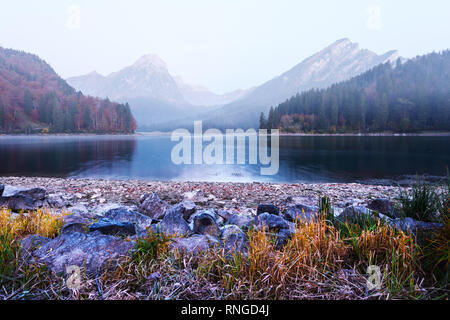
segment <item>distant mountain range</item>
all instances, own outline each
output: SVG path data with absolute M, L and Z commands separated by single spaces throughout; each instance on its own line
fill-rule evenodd
M 324 88 L 336 83 L 352 78 L 382 63 L 396 61 L 399 57 L 397 50 L 380 55 L 365 49 L 360 49 L 358 43 L 353 43 L 348 39 L 341 39 L 315 54 L 281 75 L 257 87 L 246 90 L 239 90 L 223 95 L 216 94 L 203 87 L 186 84 L 181 78 L 171 76 L 165 63 L 157 55 L 148 55 L 141 57 L 135 64 L 105 77 L 94 72 L 87 75 L 67 79 L 69 84 L 86 94 L 109 98 L 122 102 L 129 102 L 140 128 L 151 130 L 171 130 L 176 127 L 191 125 L 193 119 L 204 120 L 207 126 L 220 128 L 257 127 L 260 113 L 267 112 L 271 106 L 275 106 L 296 94 L 314 88 Z
M 173 77 L 174 78 L 183 97 L 187 102 L 193 105 L 202 106 L 220 106 L 228 104 L 241 98 L 252 92 L 252 89 L 243 90 L 239 89 L 232 92 L 221 95 L 213 93 L 205 87 L 201 86 L 197 86 L 186 84 L 180 76 Z
M 101 75 L 95 72 L 82 76 L 74 77 L 67 79 L 68 83 L 84 93 L 94 96 L 104 97 L 123 102 L 129 102 L 141 128 L 151 128 L 159 123 L 181 118 L 186 114 L 195 114 L 205 111 L 205 107 L 220 106 L 231 102 L 245 95 L 249 90 L 237 90 L 228 94 L 218 95 L 201 86 L 194 86 L 184 83 L 181 77 L 172 77 L 169 73 L 166 63 L 154 53 L 143 56 L 130 66 L 106 76 Z
M 35 55 L 11 49 L 0 48 L 0 133 L 36 133 L 40 132 L 67 133 L 133 133 L 137 126 L 128 105 L 115 103 L 108 100 L 84 96 L 69 85 L 44 61 Z
M 267 117 L 260 117 L 260 127 L 268 129 L 278 128 L 284 132 L 295 133 L 332 133 L 407 132 L 442 131 L 448 132 L 450 128 L 450 49 L 439 53 L 433 53 L 411 59 L 403 63 L 389 63 L 381 64 L 366 72 L 349 80 L 335 84 L 325 89 L 319 90 L 315 89 L 294 96 L 269 112 Z
M 276 106 L 296 94 L 315 88 L 320 89 L 351 78 L 363 73 L 380 64 L 387 62 L 395 62 L 399 57 L 398 51 L 390 51 L 384 54 L 380 55 L 365 49 L 360 49 L 358 43 L 353 43 L 348 39 L 343 39 L 335 42 L 321 51 L 306 59 L 288 71 L 256 88 L 246 96 L 232 103 L 225 106 L 213 116 L 206 116 L 205 120 L 209 126 L 215 126 L 220 128 L 229 127 L 256 127 L 261 112 L 267 112 L 271 106 Z

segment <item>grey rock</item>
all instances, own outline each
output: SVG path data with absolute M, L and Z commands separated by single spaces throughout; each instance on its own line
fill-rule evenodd
M 264 229 L 270 233 L 275 234 L 277 243 L 277 248 L 281 248 L 295 233 L 295 224 L 287 221 L 281 217 L 276 215 L 272 215 L 267 213 L 264 213 L 259 216 L 255 218 L 255 224 L 256 230 L 260 230 Z
M 141 233 L 146 232 L 147 229 L 151 227 L 154 221 L 149 217 L 142 214 L 136 211 L 134 211 L 124 206 L 118 206 L 111 208 L 104 213 L 103 217 L 114 220 L 121 223 L 130 223 L 136 225 L 136 232 Z
M 277 249 L 281 249 L 283 246 L 287 244 L 287 243 L 292 237 L 295 233 L 293 230 L 294 229 L 281 229 L 276 235 L 276 245 Z
M 289 229 L 289 226 L 288 221 L 279 216 L 267 213 L 263 213 L 255 218 L 254 222 L 257 230 L 260 230 L 265 227 L 266 228 L 271 231 L 275 231 L 274 230 L 278 231 L 282 229 Z
M 349 207 L 345 208 L 341 214 L 337 218 L 337 220 L 343 222 L 347 222 L 351 224 L 360 222 L 361 220 L 376 219 L 380 219 L 387 223 L 391 222 L 392 219 L 382 214 L 362 206 L 358 206 L 354 207 Z
M 297 205 L 287 207 L 284 213 L 283 212 L 283 217 L 288 221 L 289 221 L 293 222 L 297 220 L 304 223 L 315 221 L 317 220 L 318 216 L 319 208 L 315 206 L 311 206 L 300 204 L 295 204 Z
M 46 196 L 46 190 L 42 188 L 26 188 L 10 186 L 5 186 L 1 197 L 0 198 L 0 206 L 4 206 L 13 211 L 30 210 L 34 210 L 42 206 L 44 200 Z
M 169 205 L 166 201 L 161 200 L 157 194 L 155 193 L 154 193 L 149 195 L 144 199 L 139 207 L 139 209 L 143 211 L 145 215 L 146 215 L 152 218 L 152 219 L 159 220 L 163 219 L 166 213 L 170 206 Z
M 1 184 L 0 185 L 0 198 L 2 196 L 5 186 Z
M 183 217 L 187 222 L 191 217 L 196 212 L 197 208 L 194 202 L 193 202 L 189 200 L 184 200 L 184 201 L 176 205 L 178 211 L 179 210 L 180 211 Z
M 61 234 L 67 234 L 76 232 L 80 233 L 84 233 L 87 231 L 89 222 L 88 219 L 72 214 L 73 215 L 66 216 L 64 219 L 64 224 L 61 230 Z
M 102 218 L 97 222 L 89 226 L 89 231 L 92 232 L 98 231 L 105 235 L 122 236 L 132 236 L 136 234 L 136 228 L 135 224 L 128 222 L 122 222 L 115 220 L 107 218 Z
M 201 235 L 194 235 L 187 238 L 175 238 L 169 246 L 169 250 L 178 251 L 181 253 L 191 253 L 195 254 L 206 251 L 211 248 L 219 244 L 218 240 L 213 237 L 209 236 Z
M 70 205 L 70 202 L 61 194 L 51 194 L 45 199 L 44 204 L 44 205 L 49 207 L 56 208 L 64 208 Z
M 385 199 L 377 198 L 378 199 L 373 199 L 368 202 L 367 208 L 371 210 L 375 211 L 393 218 L 402 218 L 401 209 L 397 206 L 389 199 Z
M 278 207 L 272 204 L 259 204 L 257 208 L 257 215 L 264 214 L 262 213 L 267 213 L 275 215 L 278 215 L 280 210 L 279 209 Z
M 192 231 L 188 224 L 183 217 L 180 209 L 177 205 L 168 210 L 164 217 L 164 218 L 158 226 L 163 233 L 171 235 L 187 235 L 192 233 Z
M 235 215 L 233 215 L 233 214 L 225 210 L 221 209 L 219 211 L 218 209 L 217 216 L 221 217 L 224 221 L 225 222 L 226 222 Z
M 37 235 L 31 235 L 22 239 L 21 243 L 21 247 L 22 253 L 25 253 L 25 255 L 32 253 L 35 250 L 39 248 L 43 245 L 51 241 L 51 239 Z
M 209 235 L 216 237 L 219 237 L 221 233 L 219 226 L 217 224 L 216 220 L 209 211 L 205 211 L 198 214 L 193 218 L 193 229 L 194 233 L 198 234 Z
M 33 260 L 40 262 L 45 263 L 49 269 L 58 274 L 65 272 L 67 266 L 77 266 L 81 268 L 86 267 L 86 272 L 91 275 L 94 275 L 107 266 L 110 261 L 112 266 L 121 257 L 130 255 L 134 247 L 131 242 L 127 242 L 115 237 L 101 234 L 100 232 L 95 232 L 87 234 L 77 233 L 64 234 L 46 243 L 33 253 Z
M 115 203 L 111 203 L 113 204 L 100 205 L 96 207 L 95 208 L 92 212 L 91 216 L 94 218 L 98 218 L 99 219 L 105 217 L 105 216 L 109 211 L 117 209 L 124 208 L 124 206 L 120 204 Z
M 249 217 L 250 216 L 236 215 L 232 215 L 227 221 L 226 225 L 235 225 L 244 230 L 247 230 L 252 226 L 253 222 L 253 218 Z
M 234 225 L 227 225 L 222 228 L 222 234 L 221 236 L 224 248 L 226 252 L 239 252 L 246 253 L 248 244 L 246 235 L 238 226 Z
M 85 218 L 93 218 L 94 216 L 94 214 L 89 211 L 84 205 L 78 204 L 78 205 L 68 208 L 67 210 L 74 215 L 79 216 Z
M 408 217 L 406 218 L 401 218 L 392 220 L 391 225 L 396 227 L 400 230 L 406 233 L 410 232 L 413 234 L 422 233 L 426 233 L 434 231 L 443 227 L 443 224 L 439 223 L 426 222 L 414 220 L 413 218 Z

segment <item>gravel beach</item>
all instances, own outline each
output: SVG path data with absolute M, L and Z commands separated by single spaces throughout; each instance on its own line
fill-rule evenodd
M 326 196 L 330 198 L 335 207 L 342 208 L 352 205 L 365 205 L 370 199 L 379 198 L 391 199 L 397 196 L 399 190 L 397 186 L 389 186 L 358 184 L 354 183 L 348 184 L 325 183 L 309 184 L 234 183 L 188 182 L 151 182 L 139 180 L 117 180 L 23 177 L 0 177 L 0 184 L 27 187 L 44 187 L 50 195 L 63 198 L 70 206 L 80 204 L 90 207 L 95 207 L 102 204 L 115 203 L 127 205 L 138 205 L 142 195 L 155 192 L 164 200 L 171 204 L 175 204 L 185 199 L 193 200 L 199 208 L 209 208 L 222 209 L 239 214 L 256 214 L 256 206 L 261 203 L 273 203 L 282 206 L 288 197 L 300 198 L 302 203 L 309 205 L 317 205 L 319 197 Z

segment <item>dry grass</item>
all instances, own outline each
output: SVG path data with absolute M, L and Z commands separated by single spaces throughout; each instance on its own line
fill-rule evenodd
M 0 233 L 4 235 L 8 234 L 16 238 L 20 238 L 25 236 L 34 234 L 45 237 L 52 238 L 58 235 L 63 224 L 63 220 L 67 213 L 55 213 L 48 209 L 38 209 L 35 211 L 27 213 L 22 212 L 18 214 L 13 214 L 10 210 L 0 209 Z
M 38 292 L 46 292 L 47 288 L 51 288 L 55 282 L 51 275 L 43 265 L 32 265 L 27 263 L 22 256 L 20 244 L 21 239 L 26 236 L 36 234 L 45 237 L 53 238 L 58 235 L 63 224 L 63 218 L 65 213 L 56 214 L 47 209 L 39 210 L 27 213 L 13 214 L 10 210 L 0 209 L 0 297 L 10 299 L 19 299 L 28 297 L 30 292 L 32 297 L 36 297 Z
M 297 223 L 297 231 L 284 248 L 278 250 L 273 235 L 264 230 L 248 232 L 248 249 L 246 254 L 240 253 L 229 254 L 216 247 L 200 254 L 183 254 L 169 250 L 170 238 L 161 234 L 153 233 L 137 242 L 134 254 L 113 268 L 94 278 L 83 278 L 81 290 L 68 290 L 63 280 L 34 265 L 26 269 L 23 265 L 15 269 L 15 278 L 22 277 L 19 285 L 2 280 L 0 297 L 14 299 L 21 297 L 45 299 L 212 299 L 379 299 L 394 299 L 429 298 L 427 291 L 421 286 L 423 274 L 420 264 L 421 251 L 411 236 L 381 224 L 353 233 L 344 232 L 322 219 L 308 224 Z M 14 228 L 2 215 L 1 226 L 8 225 L 9 234 L 20 237 L 31 232 L 56 236 L 59 224 L 44 214 L 35 216 L 32 221 L 17 223 Z M 381 290 L 368 291 L 366 269 L 371 264 L 379 266 L 383 273 Z M 24 296 L 23 291 L 29 292 Z

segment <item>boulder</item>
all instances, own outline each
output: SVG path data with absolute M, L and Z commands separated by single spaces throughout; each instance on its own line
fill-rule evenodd
M 218 240 L 210 236 L 200 235 L 194 235 L 187 238 L 174 238 L 169 246 L 169 250 L 178 251 L 181 253 L 191 253 L 195 254 L 206 251 L 214 246 L 219 244 Z
M 176 205 L 177 209 L 178 210 L 179 210 L 185 220 L 188 221 L 191 217 L 196 212 L 197 208 L 194 202 L 193 202 L 189 200 L 186 200 Z
M 84 205 L 78 204 L 78 205 L 68 208 L 67 211 L 68 211 L 73 214 L 73 215 L 78 216 L 85 218 L 93 218 L 94 216 L 94 214 L 89 211 Z
M 179 206 L 175 206 L 170 208 L 165 215 L 163 220 L 159 223 L 158 228 L 164 233 L 170 235 L 187 235 L 192 233 L 192 231 L 185 219 L 183 218 L 182 213 Z
M 21 249 L 23 254 L 28 255 L 30 254 L 34 251 L 50 241 L 51 241 L 51 239 L 37 235 L 31 235 L 26 237 L 21 240 Z
M 23 210 L 34 210 L 42 206 L 44 200 L 46 196 L 46 190 L 42 188 L 26 188 L 9 186 L 5 186 L 1 197 L 0 198 L 0 206 L 4 206 L 13 211 L 17 212 Z
M 336 219 L 339 221 L 344 223 L 347 222 L 350 224 L 355 224 L 365 220 L 365 221 L 369 221 L 369 219 L 380 219 L 387 223 L 389 223 L 392 219 L 382 214 L 362 206 L 356 206 L 352 207 L 346 207 L 340 215 Z
M 89 222 L 88 219 L 87 219 L 73 214 L 68 216 L 64 217 L 64 224 L 62 228 L 60 233 L 63 234 L 67 234 L 75 232 L 82 233 L 86 233 L 88 226 Z
M 288 221 L 287 221 L 281 217 L 276 215 L 267 213 L 264 213 L 254 218 L 254 223 L 256 227 L 256 230 L 260 230 L 265 227 L 267 230 L 272 231 L 278 231 L 282 229 L 289 229 L 289 225 Z
M 373 199 L 368 202 L 367 208 L 371 210 L 375 211 L 393 218 L 402 218 L 402 216 L 401 209 L 397 206 L 389 199 L 385 199 L 377 198 L 378 199 Z
M 229 253 L 232 252 L 239 252 L 246 253 L 247 247 L 247 238 L 245 234 L 238 226 L 234 225 L 227 225 L 222 228 L 222 232 L 221 236 L 223 244 L 225 251 Z
M 198 234 L 214 236 L 215 237 L 219 237 L 221 233 L 219 226 L 217 224 L 215 217 L 213 216 L 213 212 L 209 211 L 204 211 L 200 213 L 195 215 L 193 219 L 193 229 L 194 233 Z
M 2 196 L 5 186 L 1 184 L 0 185 L 0 198 Z
M 64 208 L 70 206 L 70 201 L 62 194 L 49 194 L 45 200 L 44 203 L 45 206 L 55 208 Z
M 108 262 L 115 263 L 121 257 L 129 255 L 134 248 L 133 244 L 112 236 L 104 235 L 99 232 L 89 233 L 90 234 L 74 233 L 61 235 L 54 239 L 49 241 L 43 245 L 33 253 L 33 259 L 37 262 L 45 263 L 49 269 L 58 274 L 65 273 L 67 267 L 72 266 L 85 267 L 86 274 L 93 275 L 98 274 L 99 271 L 108 265 Z
M 268 214 L 278 215 L 280 211 L 278 207 L 272 204 L 259 204 L 257 208 L 257 215 L 259 215 L 265 213 L 270 213 Z
M 147 229 L 151 227 L 154 221 L 151 218 L 129 208 L 124 206 L 115 206 L 103 213 L 103 217 L 121 223 L 127 224 L 129 223 L 135 225 L 137 233 L 143 233 L 147 231 Z
M 128 222 L 122 222 L 115 220 L 107 218 L 102 218 L 97 222 L 89 226 L 89 231 L 92 232 L 98 231 L 105 235 L 122 236 L 132 236 L 136 234 L 136 228 L 135 224 Z
M 276 236 L 277 246 L 280 249 L 295 233 L 295 224 L 287 221 L 280 216 L 264 213 L 255 218 L 255 222 L 256 230 L 262 230 L 263 228 L 267 231 L 275 235 Z
M 233 214 L 228 211 L 222 209 L 218 210 L 217 215 L 217 216 L 222 218 L 225 223 L 227 221 L 234 216 Z
M 149 195 L 144 199 L 139 207 L 139 208 L 143 213 L 151 218 L 156 220 L 160 220 L 163 219 L 166 213 L 170 206 L 169 205 L 166 201 L 161 200 L 157 194 L 155 193 L 154 193 Z
M 439 223 L 426 222 L 414 220 L 413 218 L 406 217 L 408 218 L 401 218 L 392 220 L 390 224 L 393 226 L 406 233 L 411 233 L 415 235 L 420 234 L 429 233 L 434 231 L 443 227 L 443 224 Z
M 305 223 L 316 221 L 318 217 L 319 208 L 315 206 L 311 206 L 300 204 L 295 204 L 297 205 L 287 207 L 284 213 L 283 214 L 284 219 L 291 222 L 299 221 Z
M 253 222 L 253 218 L 249 217 L 250 216 L 238 215 L 232 215 L 227 221 L 226 225 L 235 225 L 242 229 L 243 230 L 247 230 L 252 226 Z
M 295 233 L 294 229 L 290 228 L 286 229 L 282 229 L 276 233 L 276 247 L 277 249 L 281 249 L 283 246 L 287 244 L 287 243 L 292 237 Z

